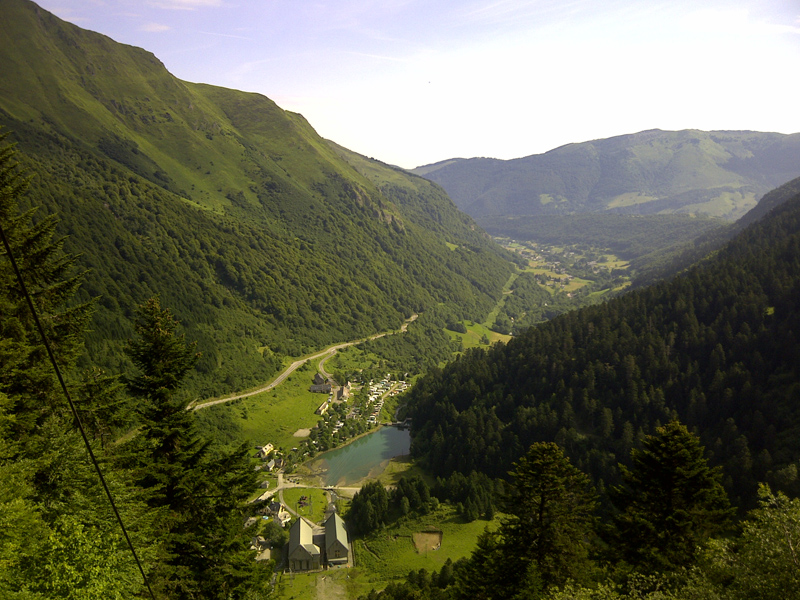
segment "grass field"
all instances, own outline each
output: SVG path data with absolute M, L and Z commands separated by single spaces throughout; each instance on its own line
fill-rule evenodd
M 369 373 L 378 370 L 385 361 L 375 354 L 364 350 L 356 346 L 352 346 L 338 351 L 326 362 L 325 367 L 328 372 L 333 372 L 352 373 L 362 371 Z
M 210 411 L 220 410 L 225 411 L 230 410 L 234 418 L 239 421 L 243 429 L 243 438 L 254 444 L 264 444 L 268 442 L 287 451 L 295 446 L 298 439 L 292 436 L 299 429 L 313 427 L 319 419 L 315 412 L 319 405 L 327 398 L 327 394 L 316 394 L 308 391 L 313 376 L 316 372 L 316 364 L 306 364 L 295 371 L 280 385 L 267 392 L 222 405 L 214 406 L 204 409 Z
M 358 594 L 355 590 L 350 594 L 349 589 L 357 590 L 352 584 L 352 569 L 335 569 L 311 574 L 297 573 L 278 573 L 275 595 L 271 597 L 283 600 L 346 600 L 350 598 L 357 598 Z
M 395 486 L 400 478 L 404 476 L 409 477 L 420 476 L 431 488 L 435 483 L 435 478 L 425 473 L 422 469 L 415 465 L 410 455 L 406 455 L 396 457 L 390 460 L 386 468 L 378 478 L 381 483 L 386 486 Z
M 518 273 L 512 273 L 504 285 L 501 296 L 490 313 L 488 314 L 486 319 L 483 324 L 487 327 L 489 327 L 494 324 L 497 317 L 504 305 L 507 294 L 510 293 L 511 287 L 519 276 Z
M 467 330 L 466 334 L 445 330 L 448 335 L 453 339 L 461 339 L 464 350 L 472 347 L 481 346 L 480 341 L 484 334 L 489 340 L 490 344 L 499 341 L 505 343 L 512 337 L 492 331 L 489 328 L 482 324 L 467 321 L 465 324 Z
M 275 597 L 280 600 L 307 599 L 344 599 L 354 600 L 359 596 L 368 594 L 371 589 L 381 590 L 389 583 L 404 580 L 409 571 L 425 568 L 428 572 L 439 571 L 448 558 L 455 561 L 470 554 L 475 547 L 478 537 L 488 525 L 491 530 L 499 526 L 499 516 L 491 522 L 480 520 L 469 523 L 462 523 L 452 506 L 444 504 L 434 513 L 416 518 L 404 519 L 365 538 L 354 540 L 355 556 L 355 567 L 308 574 L 282 574 L 279 578 Z M 418 551 L 414 543 L 414 535 L 433 530 L 441 531 L 441 544 L 437 550 Z M 417 535 L 419 541 L 425 537 Z
M 477 520 L 471 523 L 463 523 L 452 506 L 444 504 L 434 513 L 417 518 L 401 520 L 390 526 L 365 538 L 355 541 L 356 566 L 359 571 L 358 583 L 362 593 L 368 593 L 371 588 L 381 589 L 390 582 L 404 580 L 410 570 L 418 570 L 424 568 L 430 572 L 438 571 L 449 557 L 454 562 L 460 558 L 468 556 L 475 547 L 477 539 L 486 527 L 495 528 L 499 523 L 499 517 L 491 522 Z M 427 530 L 438 530 L 442 532 L 440 549 L 424 552 L 418 552 L 414 544 L 413 535 Z
M 285 504 L 300 515 L 315 523 L 321 524 L 327 505 L 327 497 L 324 491 L 318 489 L 308 488 L 288 488 L 283 490 L 283 496 Z M 302 495 L 311 501 L 305 506 L 298 506 Z

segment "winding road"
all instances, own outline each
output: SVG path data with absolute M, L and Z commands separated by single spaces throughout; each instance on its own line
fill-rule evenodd
M 290 374 L 307 362 L 324 357 L 323 363 L 340 349 L 389 335 L 405 332 L 411 322 L 418 318 L 419 314 L 413 314 L 403 324 L 399 330 L 376 334 L 362 339 L 346 342 L 329 347 L 320 352 L 295 361 L 269 383 L 254 390 L 221 398 L 199 403 L 193 402 L 187 406 L 187 410 L 198 410 L 211 406 L 228 402 L 262 393 L 270 390 L 281 384 Z M 324 375 L 330 376 L 323 371 Z

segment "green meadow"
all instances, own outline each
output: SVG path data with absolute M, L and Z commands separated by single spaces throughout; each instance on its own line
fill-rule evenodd
M 314 488 L 287 488 L 283 490 L 283 497 L 285 505 L 310 521 L 320 524 L 323 520 L 325 511 L 328 503 L 326 493 L 322 490 Z M 301 498 L 305 496 L 305 506 L 300 506 Z
M 290 449 L 295 446 L 298 439 L 293 434 L 301 429 L 312 428 L 317 422 L 319 418 L 315 411 L 328 395 L 308 392 L 317 365 L 307 363 L 295 371 L 281 384 L 270 391 L 227 403 L 203 409 L 205 411 L 229 411 L 232 417 L 241 427 L 241 437 L 255 444 L 271 443 L 277 448 Z
M 469 555 L 475 547 L 478 537 L 486 528 L 495 529 L 499 524 L 500 516 L 489 522 L 481 519 L 465 524 L 450 504 L 442 504 L 437 510 L 427 515 L 404 518 L 366 537 L 354 540 L 355 567 L 347 569 L 334 569 L 319 573 L 283 574 L 279 577 L 276 587 L 276 598 L 280 600 L 327 598 L 355 599 L 359 596 L 368 594 L 372 589 L 380 590 L 390 583 L 404 580 L 409 571 L 423 568 L 430 572 L 439 571 L 448 559 L 454 562 Z M 413 541 L 413 534 L 433 530 L 442 531 L 441 545 L 437 550 L 417 551 Z
M 505 343 L 512 337 L 510 336 L 495 332 L 489 329 L 486 325 L 469 321 L 463 322 L 467 329 L 467 333 L 460 333 L 445 329 L 446 332 L 453 340 L 460 339 L 464 349 L 485 345 L 481 344 L 481 340 L 485 335 L 491 344 L 498 341 Z

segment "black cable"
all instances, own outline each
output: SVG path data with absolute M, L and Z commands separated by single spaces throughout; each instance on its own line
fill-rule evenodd
M 17 279 L 29 306 L 41 338 L 62 389 L 67 400 L 89 455 L 107 496 L 111 506 L 134 558 L 152 600 L 156 600 L 145 573 L 112 495 L 100 468 L 92 449 L 75 405 L 68 390 L 53 352 L 47 338 L 35 307 L 13 255 L 11 247 L 0 222 L 0 234 L 7 254 Z

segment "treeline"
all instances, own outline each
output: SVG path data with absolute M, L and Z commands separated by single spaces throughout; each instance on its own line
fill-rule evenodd
M 518 334 L 532 325 L 543 322 L 575 307 L 575 301 L 568 297 L 566 293 L 560 290 L 552 293 L 540 285 L 536 274 L 529 272 L 522 272 L 512 285 L 511 294 L 507 295 L 501 313 L 498 317 L 496 332 Z
M 405 478 L 404 476 L 390 493 L 379 481 L 369 481 L 357 492 L 349 506 L 346 518 L 348 529 L 353 535 L 364 535 L 382 527 L 398 517 L 409 514 L 412 510 L 420 514 L 426 514 L 438 505 L 438 500 L 431 498 L 430 489 L 420 477 Z
M 776 600 L 796 597 L 800 576 L 795 550 L 800 537 L 800 503 L 761 485 L 758 504 L 738 526 L 732 520 L 734 512 L 723 489 L 719 470 L 709 466 L 698 438 L 674 420 L 643 439 L 640 448 L 632 451 L 628 467 L 621 467 L 621 483 L 608 491 L 614 511 L 601 519 L 597 511 L 598 495 L 588 476 L 573 465 L 556 443 L 538 441 L 514 465 L 511 480 L 501 498 L 504 517 L 496 531 L 485 530 L 471 555 L 454 563 L 447 562 L 439 572 L 411 571 L 404 582 L 389 584 L 382 592 L 371 591 L 364 600 L 440 600 L 483 599 L 612 600 L 619 599 L 664 600 L 700 598 L 722 600 Z
M 387 370 L 391 372 L 416 374 L 425 372 L 452 357 L 454 351 L 460 350 L 460 346 L 455 346 L 448 335 L 443 330 L 448 321 L 454 321 L 459 311 L 443 306 L 434 306 L 423 312 L 415 322 L 410 324 L 404 334 L 400 335 L 385 336 L 364 342 L 359 347 L 380 357 L 385 363 Z
M 84 279 L 74 255 L 64 253 L 54 218 L 32 221 L 30 212 L 20 212 L 17 202 L 27 183 L 15 167 L 12 148 L 0 147 L 0 225 L 3 241 L 0 251 L 0 520 L 4 524 L 0 540 L 0 596 L 14 600 L 43 600 L 53 598 L 253 598 L 267 593 L 274 563 L 257 563 L 249 541 L 255 530 L 243 526 L 249 514 L 248 499 L 257 483 L 247 447 L 225 450 L 200 437 L 180 389 L 200 357 L 196 346 L 185 341 L 172 314 L 154 298 L 141 305 L 133 314 L 133 332 L 124 349 L 132 368 L 118 374 L 77 366 L 94 303 L 78 301 L 77 292 Z M 57 378 L 50 355 L 61 372 Z
M 752 509 L 756 502 L 757 483 L 763 481 L 788 494 L 800 494 L 797 411 L 792 401 L 797 389 L 796 365 L 800 363 L 800 305 L 800 198 L 795 197 L 743 232 L 716 255 L 677 278 L 599 305 L 568 313 L 526 331 L 503 346 L 470 350 L 441 370 L 435 369 L 418 382 L 409 394 L 408 413 L 414 420 L 412 454 L 437 476 L 476 471 L 502 478 L 525 448 L 537 441 L 557 440 L 580 469 L 588 473 L 601 489 L 619 483 L 618 465 L 639 442 L 659 426 L 678 417 L 699 434 L 710 452 L 712 464 L 724 467 L 724 484 L 736 506 Z
M 484 474 L 473 472 L 466 476 L 457 472 L 446 478 L 437 478 L 433 489 L 419 476 L 401 477 L 394 488 L 390 492 L 378 481 L 367 482 L 355 495 L 348 509 L 347 520 L 350 531 L 356 535 L 365 535 L 411 513 L 423 515 L 435 510 L 443 502 L 447 502 L 455 507 L 458 515 L 467 523 L 482 518 L 488 521 L 494 518 L 498 500 L 504 493 L 505 485 L 502 479 L 493 480 Z

